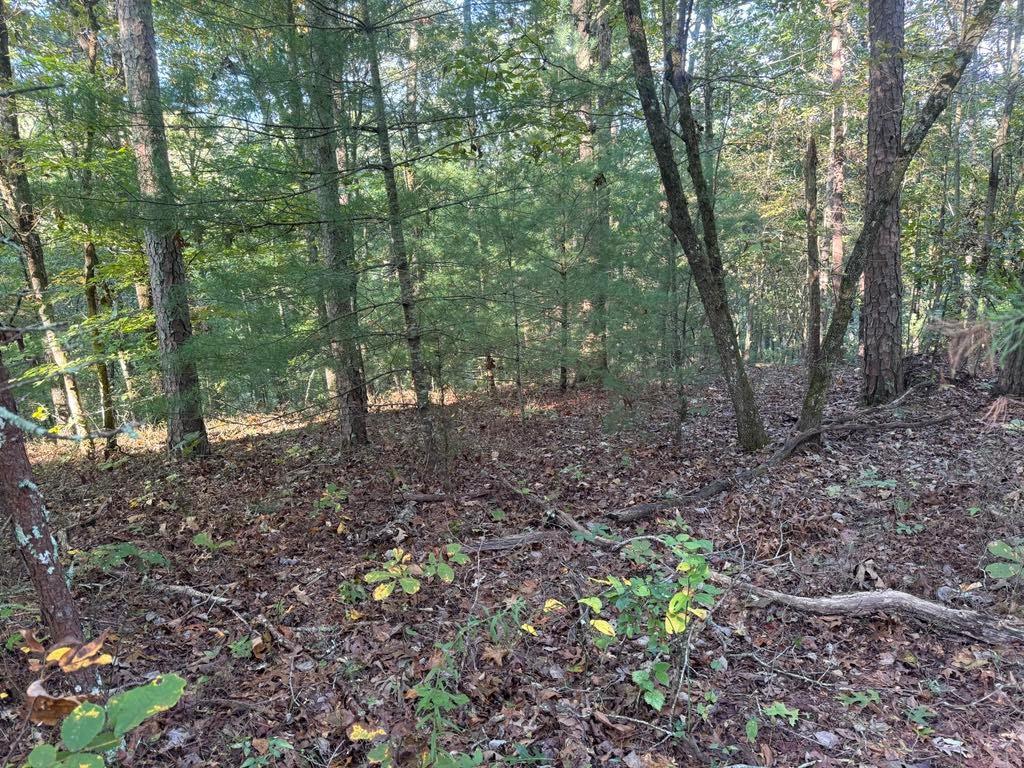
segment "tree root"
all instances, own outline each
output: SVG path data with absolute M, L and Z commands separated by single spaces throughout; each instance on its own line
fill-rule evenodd
M 846 420 L 831 422 L 793 435 L 763 463 L 751 469 L 741 471 L 731 476 L 717 479 L 692 492 L 673 499 L 639 504 L 608 513 L 608 517 L 620 522 L 635 522 L 680 505 L 707 500 L 738 485 L 760 477 L 793 454 L 801 445 L 825 433 L 849 433 L 861 431 L 880 430 L 918 429 L 949 422 L 956 414 L 949 412 L 933 418 L 915 421 L 857 422 Z
M 967 609 L 956 609 L 900 591 L 891 589 L 835 595 L 823 597 L 802 597 L 759 587 L 712 571 L 710 581 L 725 587 L 735 588 L 752 596 L 758 605 L 774 604 L 817 615 L 833 615 L 857 617 L 886 613 L 895 613 L 912 617 L 982 642 L 994 644 L 1024 642 L 1024 628 L 1011 622 Z

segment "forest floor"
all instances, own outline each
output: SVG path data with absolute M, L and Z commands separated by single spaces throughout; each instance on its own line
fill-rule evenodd
M 354 452 L 339 451 L 332 423 L 297 424 L 265 417 L 213 422 L 214 456 L 174 465 L 161 454 L 157 432 L 125 444 L 128 456 L 103 469 L 70 455 L 68 446 L 33 446 L 40 484 L 76 550 L 75 592 L 92 633 L 110 628 L 116 659 L 106 678 L 115 687 L 137 684 L 161 672 L 178 672 L 190 682 L 180 705 L 144 725 L 123 758 L 130 766 L 366 766 L 372 743 L 358 739 L 360 726 L 385 733 L 397 765 L 413 765 L 435 736 L 448 751 L 480 754 L 451 765 L 490 763 L 578 766 L 914 766 L 1024 766 L 1024 655 L 1021 647 L 991 647 L 902 616 L 814 617 L 788 609 L 756 606 L 736 591 L 723 594 L 708 620 L 677 636 L 660 714 L 641 699 L 631 673 L 651 664 L 639 640 L 622 637 L 602 652 L 579 599 L 604 590 L 595 579 L 640 575 L 644 567 L 546 522 L 540 508 L 556 508 L 587 524 L 618 508 L 687 490 L 766 458 L 736 451 L 728 401 L 719 388 L 693 392 L 692 415 L 676 440 L 670 397 L 648 391 L 629 411 L 601 391 L 535 392 L 521 420 L 513 397 L 467 399 L 447 410 L 448 468 L 444 481 L 420 478 L 409 413 L 382 414 L 372 419 L 373 446 Z M 989 541 L 1024 536 L 1024 408 L 1016 403 L 1000 425 L 984 420 L 992 399 L 979 382 L 914 392 L 898 410 L 902 419 L 956 412 L 952 422 L 915 430 L 868 432 L 828 438 L 821 452 L 803 451 L 755 480 L 698 505 L 680 503 L 677 514 L 695 536 L 713 541 L 712 568 L 738 567 L 756 584 L 795 594 L 819 596 L 885 585 L 934 600 L 966 597 L 986 613 L 1024 618 L 1021 591 L 984 575 Z M 363 577 L 399 546 L 421 564 L 458 541 L 470 561 L 454 564 L 453 584 L 412 569 L 421 589 L 375 601 Z M 22 758 L 39 733 L 25 724 L 19 699 L 31 678 L 17 650 L 0 651 L 0 672 L 11 696 L 0 714 L 0 762 Z M 793 431 L 801 388 L 798 368 L 758 368 L 757 385 L 774 438 L 780 442 Z M 0 571 L 0 602 L 9 608 L 4 633 L 39 622 L 14 559 Z M 96 547 L 121 542 L 164 555 L 167 565 L 100 557 Z M 607 537 L 680 530 L 671 510 L 639 526 L 607 525 Z M 837 385 L 829 414 L 855 412 L 857 377 L 849 371 Z M 475 542 L 543 530 L 550 535 L 512 550 L 477 551 Z M 436 494 L 441 499 L 410 501 L 410 494 Z

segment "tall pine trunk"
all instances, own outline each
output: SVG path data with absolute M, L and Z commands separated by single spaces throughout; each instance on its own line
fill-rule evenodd
M 863 396 L 868 405 L 889 402 L 903 391 L 902 350 L 902 290 L 900 243 L 900 198 L 898 190 L 887 203 L 877 234 L 868 249 L 864 269 L 863 329 L 864 333 Z M 902 127 L 904 76 L 903 54 L 904 42 L 904 0 L 869 0 L 869 35 L 870 45 L 868 117 L 867 122 L 867 166 L 865 210 L 870 210 L 874 202 L 886 194 L 885 184 L 900 154 Z
M 826 183 L 826 210 L 825 214 L 829 240 L 830 264 L 829 282 L 833 301 L 838 293 L 844 265 L 845 206 L 845 169 L 846 161 L 845 138 L 846 131 L 845 118 L 845 96 L 843 92 L 843 84 L 845 73 L 845 40 L 846 24 L 845 5 L 839 0 L 829 0 L 828 5 L 830 24 L 830 66 L 831 128 L 828 173 Z
M 896 160 L 890 168 L 870 206 L 864 211 L 864 223 L 845 265 L 835 308 L 827 329 L 818 363 L 812 367 L 797 429 L 801 432 L 821 425 L 833 371 L 841 356 L 843 344 L 852 316 L 860 277 L 863 272 L 866 255 L 883 224 L 891 202 L 896 199 L 910 164 L 934 123 L 946 108 L 956 87 L 998 11 L 1002 0 L 984 0 L 975 15 L 966 26 L 962 39 L 948 56 L 949 64 L 937 77 L 929 91 L 912 126 L 903 137 Z
M 204 455 L 210 451 L 202 408 L 200 383 L 196 365 L 187 355 L 186 347 L 192 336 L 192 330 L 181 238 L 177 224 L 177 205 L 169 159 L 161 100 L 151 0 L 116 0 L 122 56 L 130 111 L 131 135 L 141 199 L 145 251 L 148 263 L 151 297 L 155 315 L 163 388 L 168 410 L 167 443 L 169 450 L 179 455 Z
M 366 36 L 371 90 L 381 166 L 386 193 L 392 267 L 397 275 L 407 349 L 425 458 L 428 465 L 436 462 L 436 442 L 429 390 L 429 378 L 423 359 L 422 336 L 416 303 L 415 286 L 410 267 L 404 233 L 402 213 L 388 127 L 377 42 L 377 31 L 370 16 L 368 0 L 361 0 L 362 26 Z

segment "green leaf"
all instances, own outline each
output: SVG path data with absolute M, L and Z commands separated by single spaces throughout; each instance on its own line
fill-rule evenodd
M 745 727 L 745 731 L 747 739 L 751 744 L 755 743 L 758 735 L 759 725 L 757 718 L 750 717 L 746 722 Z
M 452 567 L 444 562 L 442 561 L 437 563 L 437 574 L 443 583 L 452 583 L 455 577 L 455 573 Z
M 105 764 L 103 758 L 99 755 L 88 753 L 75 753 L 64 758 L 59 764 L 61 768 L 105 768 Z
M 986 573 L 994 578 L 1003 579 L 1008 579 L 1017 576 L 1020 572 L 1021 567 L 1019 564 L 1006 562 L 996 562 L 988 565 L 984 569 Z
M 603 604 L 599 597 L 586 597 L 579 600 L 579 603 L 588 607 L 597 614 L 602 610 Z
M 419 591 L 420 587 L 420 583 L 417 579 L 409 577 L 403 577 L 398 580 L 399 584 L 405 593 L 411 595 Z
M 107 705 L 107 713 L 116 736 L 121 736 L 139 725 L 147 718 L 169 709 L 176 705 L 184 692 L 185 680 L 178 675 L 170 674 L 158 678 L 146 685 L 137 687 L 111 698 Z
M 73 752 L 83 749 L 101 732 L 105 724 L 105 712 L 103 708 L 90 702 L 83 702 L 64 719 L 61 726 L 61 738 L 66 748 Z
M 644 692 L 643 697 L 644 701 L 655 710 L 659 712 L 661 711 L 665 703 L 665 696 L 664 692 L 658 689 L 652 689 Z
M 53 745 L 47 744 L 40 744 L 34 748 L 29 754 L 27 760 L 27 765 L 31 768 L 52 768 L 56 765 L 57 749 Z
M 121 743 L 121 737 L 115 736 L 111 730 L 100 734 L 87 745 L 87 749 L 93 752 L 99 753 L 103 753 L 115 748 Z
M 988 544 L 988 551 L 995 556 L 1007 560 L 1016 560 L 1017 556 L 1014 550 L 1006 541 L 996 540 Z

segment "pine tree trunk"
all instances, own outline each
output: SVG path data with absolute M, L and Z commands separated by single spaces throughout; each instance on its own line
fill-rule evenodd
M 898 191 L 888 203 L 878 232 L 868 251 L 864 267 L 864 299 L 862 312 L 864 336 L 863 394 L 866 404 L 878 404 L 890 401 L 903 392 L 902 351 L 902 290 L 900 244 L 900 201 Z M 885 193 L 885 184 L 899 156 L 902 133 L 903 94 L 904 0 L 872 0 L 869 4 L 869 36 L 870 44 L 867 167 L 865 210 Z
M 798 432 L 821 426 L 833 369 L 841 357 L 843 342 L 852 317 L 860 277 L 863 271 L 866 255 L 886 217 L 892 200 L 896 199 L 910 164 L 935 122 L 947 107 L 954 91 L 985 33 L 990 28 L 1002 0 L 984 0 L 974 16 L 966 26 L 963 37 L 948 57 L 949 64 L 936 78 L 922 105 L 915 122 L 903 137 L 897 159 L 879 186 L 880 190 L 864 214 L 864 223 L 845 265 L 835 309 L 829 323 L 818 364 L 811 368 L 809 381 L 797 427 Z
M 10 52 L 8 22 L 9 8 L 0 0 L 0 90 L 5 92 L 0 97 L 0 132 L 3 138 L 3 146 L 0 150 L 0 193 L 14 229 L 14 234 L 21 249 L 31 294 L 37 305 L 37 312 L 43 329 L 44 345 L 51 362 L 60 371 L 68 414 L 76 435 L 82 438 L 86 435 L 86 417 L 77 381 L 69 371 L 69 357 L 53 328 L 54 320 L 53 309 L 49 296 L 49 280 L 46 268 L 43 245 L 38 232 L 38 220 L 34 207 L 32 193 L 25 168 L 16 100 L 11 91 L 14 87 L 14 75 Z
M 376 35 L 377 31 L 371 20 L 367 0 L 361 0 L 362 23 L 367 39 L 371 91 L 373 102 L 379 153 L 387 200 L 392 266 L 398 278 L 400 299 L 407 347 L 425 458 L 428 465 L 436 463 L 436 443 L 429 390 L 429 378 L 423 361 L 421 332 L 416 303 L 414 280 L 411 273 L 404 234 L 402 214 L 388 128 Z
M 116 0 L 122 55 L 129 103 L 132 141 L 142 204 L 141 211 L 152 301 L 154 307 L 163 386 L 168 412 L 167 443 L 170 451 L 178 455 L 205 455 L 210 451 L 202 410 L 200 382 L 195 364 L 187 355 L 186 347 L 193 336 L 181 239 L 177 225 L 175 192 L 169 159 L 161 101 L 151 0 Z
M 318 254 L 333 284 L 324 293 L 325 314 L 340 403 L 342 443 L 355 445 L 367 443 L 366 405 L 361 395 L 364 390 L 360 367 L 352 363 L 358 355 L 358 322 L 355 311 L 356 303 L 352 294 L 355 288 L 353 241 L 351 226 L 341 203 L 340 172 L 338 161 L 337 126 L 335 122 L 331 83 L 338 79 L 331 57 L 330 42 L 327 38 L 329 22 L 325 14 L 311 6 L 310 58 L 313 70 L 308 82 L 309 98 L 315 128 L 312 144 L 312 156 L 316 182 L 315 196 L 320 219 Z
M 42 617 L 53 643 L 63 640 L 81 642 L 84 637 L 79 613 L 67 584 L 64 570 L 60 562 L 57 541 L 51 530 L 49 517 L 40 492 L 34 481 L 7 369 L 0 357 L 0 429 L 0 507 L 11 515 L 16 547 L 39 598 Z

